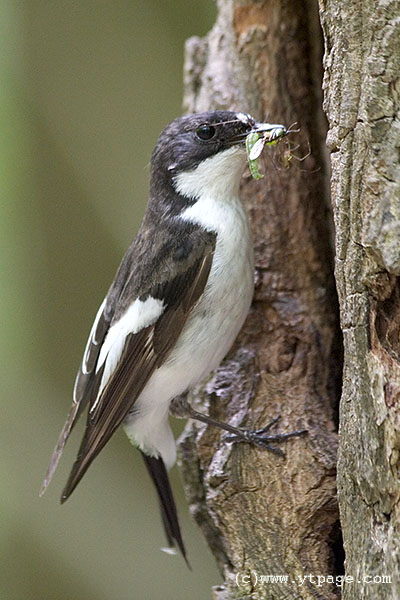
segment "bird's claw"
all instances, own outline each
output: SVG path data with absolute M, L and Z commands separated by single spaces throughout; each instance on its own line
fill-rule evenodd
M 281 443 L 293 437 L 297 437 L 306 434 L 308 430 L 297 430 L 292 432 L 286 433 L 269 434 L 269 431 L 274 424 L 280 419 L 280 416 L 276 416 L 267 426 L 257 430 L 250 430 L 240 429 L 237 433 L 225 437 L 225 441 L 234 443 L 245 442 L 252 444 L 260 448 L 268 450 L 282 457 L 285 457 L 285 453 L 278 447 L 271 445 L 271 442 Z

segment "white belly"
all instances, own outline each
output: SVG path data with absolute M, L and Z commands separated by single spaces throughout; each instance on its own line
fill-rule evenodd
M 247 217 L 238 198 L 230 202 L 229 211 L 225 212 L 224 228 L 219 231 L 212 265 L 208 281 L 203 294 L 188 320 L 177 343 L 165 367 L 180 365 L 187 370 L 186 377 L 191 383 L 185 389 L 192 386 L 217 367 L 231 347 L 248 313 L 253 293 L 254 270 L 253 261 L 253 251 Z

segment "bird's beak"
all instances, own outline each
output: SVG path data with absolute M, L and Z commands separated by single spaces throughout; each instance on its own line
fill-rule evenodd
M 256 133 L 263 134 L 264 138 L 267 138 L 266 141 L 270 142 L 278 139 L 285 136 L 288 132 L 287 128 L 283 125 L 279 124 L 261 123 L 256 123 L 252 129 L 252 133 Z

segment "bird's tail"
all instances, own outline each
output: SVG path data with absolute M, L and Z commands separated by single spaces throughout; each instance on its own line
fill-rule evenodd
M 191 568 L 186 555 L 186 552 L 182 537 L 175 503 L 166 468 L 164 463 L 161 457 L 158 458 L 149 456 L 141 452 L 148 471 L 155 485 L 159 498 L 162 520 L 169 546 L 173 547 L 177 545 L 185 560 L 189 568 Z

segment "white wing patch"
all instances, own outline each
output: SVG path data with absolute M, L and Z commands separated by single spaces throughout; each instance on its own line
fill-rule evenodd
M 106 298 L 105 298 L 99 308 L 97 313 L 91 330 L 89 336 L 86 346 L 82 363 L 82 374 L 86 374 L 90 373 L 87 367 L 88 360 L 91 344 L 97 345 L 100 340 L 97 340 L 95 336 L 99 320 L 103 312 L 106 302 Z
M 150 297 L 143 301 L 136 299 L 130 306 L 120 319 L 112 325 L 108 332 L 100 351 L 99 357 L 96 368 L 97 373 L 105 362 L 104 370 L 96 402 L 95 402 L 91 409 L 94 410 L 101 393 L 116 367 L 122 354 L 126 338 L 130 333 L 134 334 L 156 322 L 163 312 L 165 308 L 163 300 Z

